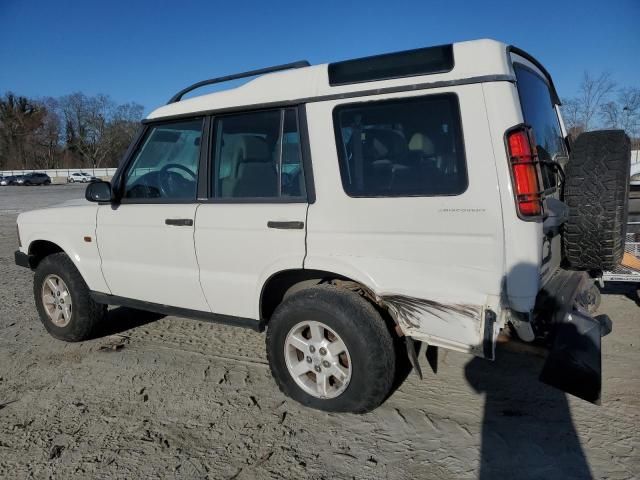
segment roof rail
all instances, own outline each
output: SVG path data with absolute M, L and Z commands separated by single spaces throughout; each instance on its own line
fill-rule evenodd
M 311 66 L 307 60 L 303 60 L 294 62 L 270 67 L 219 77 L 201 81 L 193 84 L 177 93 L 169 100 L 168 104 L 179 102 L 185 94 L 204 86 L 220 83 L 243 78 L 249 77 L 285 70 Z

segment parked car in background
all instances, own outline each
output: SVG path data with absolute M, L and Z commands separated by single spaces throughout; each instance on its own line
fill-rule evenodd
M 34 172 L 23 175 L 18 181 L 18 184 L 25 185 L 47 185 L 51 184 L 51 178 L 45 173 Z
M 19 178 L 14 175 L 9 175 L 0 179 L 0 186 L 15 185 Z
M 98 178 L 89 174 L 85 172 L 74 172 L 69 175 L 66 182 L 71 183 L 80 182 L 85 183 L 98 181 Z
M 16 175 L 12 184 L 13 185 L 21 185 L 24 183 L 24 179 L 25 175 Z

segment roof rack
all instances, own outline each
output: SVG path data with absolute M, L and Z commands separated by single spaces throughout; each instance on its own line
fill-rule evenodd
M 204 80 L 193 84 L 177 93 L 169 100 L 168 104 L 179 102 L 185 94 L 204 86 L 220 83 L 238 79 L 260 75 L 285 70 L 311 66 L 307 60 L 302 60 L 294 62 L 245 72 Z

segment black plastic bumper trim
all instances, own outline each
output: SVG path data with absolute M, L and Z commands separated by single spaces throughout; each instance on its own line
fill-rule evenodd
M 14 256 L 15 264 L 22 267 L 28 268 L 32 268 L 31 263 L 30 256 L 18 250 L 19 251 L 15 251 Z

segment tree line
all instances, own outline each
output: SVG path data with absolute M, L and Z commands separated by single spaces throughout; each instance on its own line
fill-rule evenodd
M 84 168 L 115 167 L 138 130 L 144 107 L 136 103 L 117 104 L 107 95 L 88 96 L 79 92 L 57 98 L 32 99 L 9 92 L 0 97 L 0 170 L 23 169 Z M 562 112 L 565 124 L 569 132 L 575 137 L 581 132 L 601 128 L 623 128 L 632 139 L 632 148 L 640 150 L 640 87 L 618 87 L 608 72 L 596 76 L 585 71 L 576 97 L 563 98 Z
M 640 88 L 634 87 L 619 86 L 613 80 L 610 73 L 605 72 L 598 75 L 594 75 L 588 72 L 584 72 L 576 97 L 562 98 L 562 116 L 568 131 L 575 137 L 582 132 L 597 129 L 624 129 L 631 139 L 633 149 L 640 149 Z
M 0 99 L 0 170 L 22 169 L 27 170 L 65 168 L 115 167 L 138 130 L 144 107 L 136 103 L 118 104 L 107 95 L 88 96 L 80 92 L 56 98 L 33 99 L 7 92 Z

